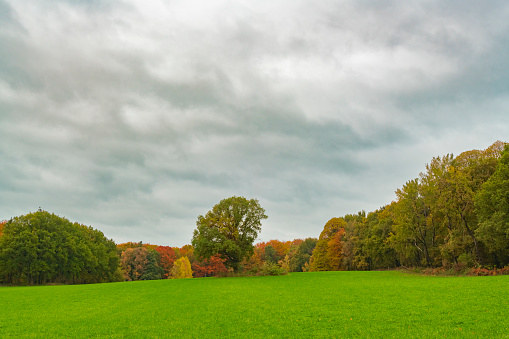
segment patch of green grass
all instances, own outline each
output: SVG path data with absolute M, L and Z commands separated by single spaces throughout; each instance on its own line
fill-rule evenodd
M 287 276 L 231 278 L 211 278 L 133 282 L 87 285 L 31 287 L 0 287 L 0 300 L 2 307 L 0 319 L 0 337 L 89 337 L 138 338 L 187 337 L 198 338 L 221 337 L 339 337 L 470 337 L 509 338 L 509 276 L 479 277 L 436 277 L 409 275 L 399 272 L 319 272 L 315 273 L 293 273 Z

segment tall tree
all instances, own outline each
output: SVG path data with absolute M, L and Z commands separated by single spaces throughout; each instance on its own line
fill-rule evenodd
M 343 218 L 331 218 L 325 225 L 321 233 L 318 241 L 313 251 L 312 257 L 310 261 L 310 271 L 320 271 L 337 270 L 341 269 L 340 264 L 342 256 L 342 247 L 340 243 L 340 240 L 344 233 L 344 228 L 347 224 Z
M 195 250 L 195 254 L 201 259 L 210 258 L 211 256 L 218 255 L 225 260 L 225 265 L 238 271 L 242 260 L 249 257 L 253 252 L 253 243 L 261 229 L 261 220 L 267 218 L 265 211 L 256 199 L 249 200 L 243 197 L 236 197 L 235 196 L 219 201 L 205 216 L 199 215 L 197 222 L 197 227 L 193 234 L 192 244 Z
M 476 234 L 480 240 L 484 243 L 488 250 L 494 257 L 495 264 L 502 266 L 509 264 L 509 146 L 507 144 L 494 174 L 485 182 L 475 198 L 475 208 L 478 215 L 479 225 Z
M 427 222 L 430 211 L 422 195 L 421 187 L 418 178 L 407 182 L 402 189 L 398 189 L 396 193 L 398 200 L 394 210 L 395 215 L 394 236 L 393 234 L 394 245 L 397 249 L 398 253 L 400 253 L 402 262 L 412 265 L 424 265 L 429 266 L 433 264 L 430 255 L 430 249 L 433 235 Z

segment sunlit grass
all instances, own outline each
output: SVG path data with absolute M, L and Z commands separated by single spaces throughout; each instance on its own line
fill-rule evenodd
M 294 273 L 288 276 L 239 278 L 211 278 L 133 282 L 87 285 L 31 287 L 0 287 L 2 311 L 0 318 L 0 337 L 176 337 L 382 337 L 509 337 L 509 276 L 481 277 L 428 277 L 404 274 L 400 272 L 321 272 L 317 273 Z

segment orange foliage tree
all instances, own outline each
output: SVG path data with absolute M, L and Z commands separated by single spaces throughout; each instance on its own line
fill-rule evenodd
M 122 252 L 121 259 L 121 267 L 126 280 L 146 280 L 161 279 L 161 270 L 157 264 L 154 252 L 144 247 L 137 247 L 135 248 L 128 248 Z
M 171 270 L 177 257 L 176 253 L 174 249 L 174 248 L 167 246 L 157 246 L 154 250 L 159 254 L 158 262 L 159 268 L 160 266 L 163 271 L 163 277 L 168 279 L 171 273 Z
M 310 271 L 317 271 L 340 270 L 342 250 L 341 240 L 344 234 L 344 229 L 347 224 L 343 218 L 332 218 L 326 223 L 311 257 L 310 266 Z
M 206 259 L 201 262 L 193 262 L 192 267 L 194 277 L 209 277 L 224 274 L 228 271 L 224 263 L 225 260 L 220 258 L 219 256 L 213 256 L 208 259 Z
M 5 220 L 2 221 L 0 221 L 0 236 L 2 236 L 3 232 L 4 225 L 8 222 Z

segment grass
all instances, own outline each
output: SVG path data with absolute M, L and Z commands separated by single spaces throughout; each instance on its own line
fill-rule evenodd
M 87 285 L 27 287 L 0 287 L 0 300 L 2 307 L 0 319 L 0 337 L 79 337 L 146 338 L 187 337 L 191 338 L 232 337 L 266 338 L 277 337 L 336 337 L 403 338 L 468 337 L 509 338 L 509 276 L 477 277 L 436 277 L 422 276 L 393 272 L 336 272 L 294 273 L 288 276 L 231 278 L 211 278 L 133 282 Z

